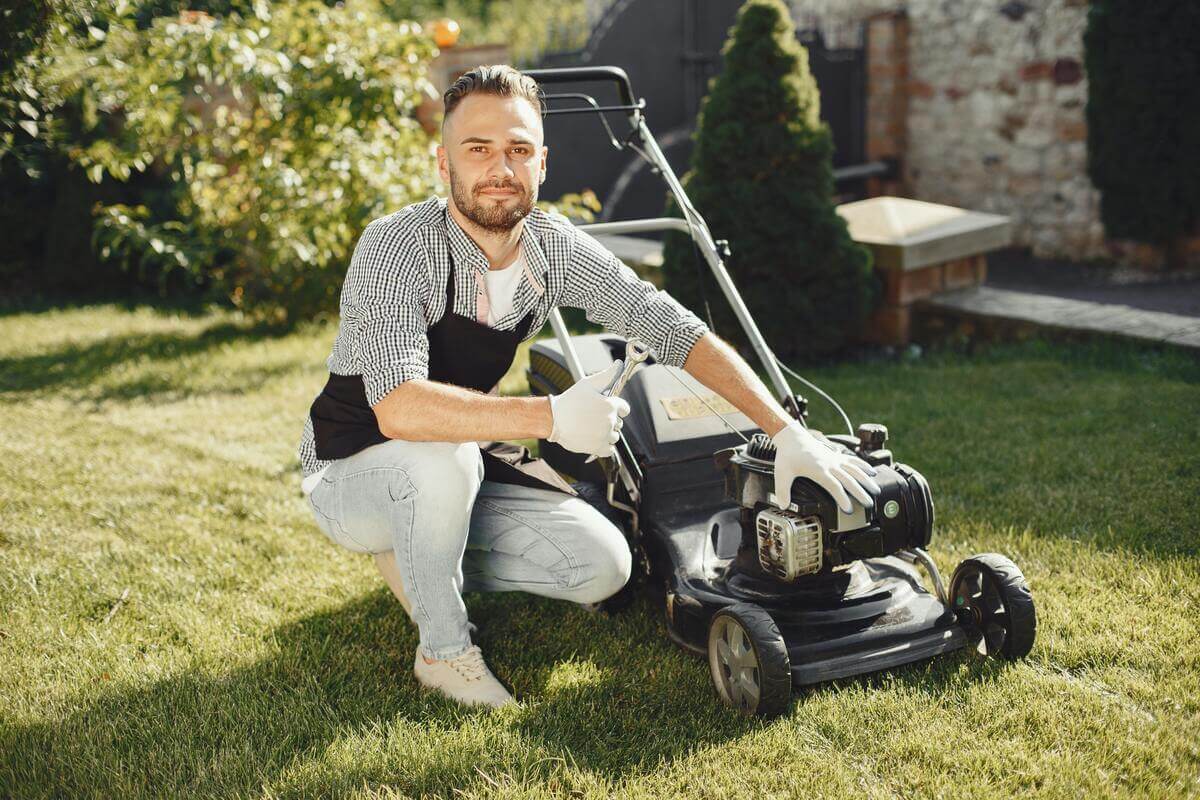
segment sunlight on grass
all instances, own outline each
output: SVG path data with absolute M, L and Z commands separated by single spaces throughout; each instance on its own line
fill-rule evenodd
M 1010 665 L 958 655 L 804 690 L 785 716 L 768 725 L 729 714 L 716 703 L 705 664 L 669 643 L 660 611 L 646 597 L 617 617 L 594 616 L 571 604 L 519 593 L 468 594 L 465 599 L 490 665 L 522 703 L 496 713 L 462 707 L 417 688 L 410 671 L 417 634 L 365 558 L 333 547 L 315 527 L 300 494 L 296 446 L 309 404 L 324 381 L 335 325 L 310 324 L 289 332 L 257 328 L 229 311 L 203 314 L 97 305 L 0 316 L 0 703 L 0 797 L 199 795 L 267 796 L 796 797 L 1196 795 L 1200 782 L 1200 505 L 1200 365 L 1188 354 L 1136 345 L 1061 346 L 1035 341 L 991 348 L 972 358 L 945 350 L 913 362 L 843 364 L 801 371 L 842 403 L 853 420 L 886 423 L 895 455 L 930 480 L 938 515 L 931 552 L 944 572 L 977 551 L 1003 551 L 1023 566 L 1038 604 L 1038 640 L 1029 659 Z M 528 346 L 523 344 L 501 390 L 524 394 Z M 811 427 L 840 433 L 837 415 L 813 395 Z

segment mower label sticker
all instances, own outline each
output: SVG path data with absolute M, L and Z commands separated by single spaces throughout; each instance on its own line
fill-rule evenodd
M 713 393 L 704 398 L 704 403 L 700 399 L 691 395 L 661 399 L 669 419 L 675 420 L 699 418 L 707 416 L 714 416 L 713 410 L 710 410 L 709 406 L 720 414 L 736 413 L 737 409 L 725 399 Z

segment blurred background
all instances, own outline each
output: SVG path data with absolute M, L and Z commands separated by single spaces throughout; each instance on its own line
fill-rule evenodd
M 152 295 L 203 298 L 282 322 L 335 315 L 340 281 L 357 235 L 370 219 L 440 192 L 433 160 L 444 88 L 477 63 L 510 63 L 520 68 L 612 64 L 627 70 L 660 144 L 679 175 L 692 168 L 701 108 L 723 65 L 741 2 L 734 0 L 353 0 L 335 3 L 253 0 L 9 0 L 0 45 L 0 292 L 11 298 Z M 831 148 L 816 150 L 818 180 L 775 187 L 775 193 L 809 193 L 814 207 L 836 209 L 853 240 L 869 251 L 873 280 L 846 283 L 845 334 L 837 343 L 898 345 L 999 318 L 1048 323 L 1039 297 L 1102 303 L 1089 314 L 1110 317 L 1114 306 L 1185 317 L 1178 323 L 1130 319 L 1123 326 L 1179 337 L 1200 318 L 1200 167 L 1196 35 L 1200 13 L 1194 4 L 1021 0 L 982 3 L 951 0 L 779 0 L 802 59 L 782 72 L 762 64 L 748 90 L 768 95 L 789 80 L 809 81 Z M 593 115 L 569 115 L 546 120 L 551 159 L 541 199 L 581 222 L 660 216 L 666 204 L 664 184 L 633 151 L 611 147 Z M 604 243 L 649 278 L 698 303 L 697 276 L 673 262 L 657 237 L 611 237 Z M 715 236 L 731 241 L 734 278 L 754 280 L 738 260 L 756 233 L 711 223 Z M 849 270 L 844 253 L 813 275 L 800 266 L 791 283 L 812 290 Z M 773 267 L 785 282 L 792 266 Z

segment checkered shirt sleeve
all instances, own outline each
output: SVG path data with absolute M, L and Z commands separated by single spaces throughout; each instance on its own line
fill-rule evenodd
M 428 378 L 429 368 L 426 309 L 429 301 L 429 284 L 425 250 L 408 227 L 396 225 L 392 218 L 382 218 L 369 224 L 356 246 L 343 285 L 340 308 L 344 324 L 353 334 L 346 343 L 349 358 L 338 358 L 340 362 L 354 365 L 362 374 L 367 401 L 373 406 L 397 386 L 408 380 Z
M 704 322 L 667 293 L 637 275 L 634 271 L 588 233 L 571 226 L 573 247 L 560 304 L 584 309 L 589 320 L 626 338 L 636 338 L 649 345 L 658 361 L 671 366 L 682 367 L 695 343 L 708 329 Z

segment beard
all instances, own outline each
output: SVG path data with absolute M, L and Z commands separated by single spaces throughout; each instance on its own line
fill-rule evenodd
M 455 170 L 450 166 L 452 199 L 463 215 L 484 230 L 495 233 L 504 233 L 509 231 L 532 210 L 536 199 L 533 189 L 526 189 L 517 181 L 510 179 L 499 182 L 487 180 L 479 182 L 470 190 L 461 182 Z M 481 189 L 512 189 L 517 193 L 509 197 L 493 199 L 479 196 Z M 515 204 L 509 204 L 515 199 Z

